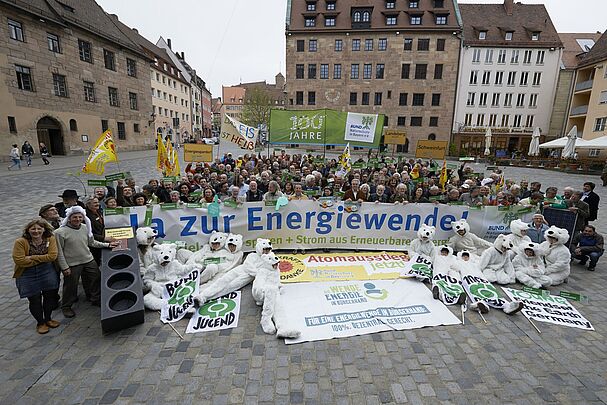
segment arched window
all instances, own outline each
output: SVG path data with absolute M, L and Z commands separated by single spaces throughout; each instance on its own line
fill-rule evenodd
M 77 123 L 75 119 L 70 119 L 69 123 L 70 129 L 70 131 L 76 131 L 78 130 L 77 125 Z
M 433 133 L 432 133 L 428 135 L 428 140 L 434 140 L 432 141 L 436 140 L 436 135 Z
M 353 21 L 356 22 L 360 22 L 361 20 L 361 13 L 359 11 L 355 11 L 357 12 L 354 12 L 353 17 Z
M 364 11 L 366 12 L 363 12 L 362 19 L 363 22 L 369 22 L 370 20 L 370 13 L 368 11 Z

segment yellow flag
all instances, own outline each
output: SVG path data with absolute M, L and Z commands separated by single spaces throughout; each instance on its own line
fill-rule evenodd
M 116 162 L 118 161 L 114 142 L 112 136 L 111 131 L 107 130 L 99 137 L 96 143 L 82 168 L 82 173 L 89 173 L 99 175 L 103 175 L 105 164 L 109 162 Z
M 158 170 L 162 172 L 166 169 L 165 164 L 167 157 L 167 152 L 164 143 L 160 134 L 158 134 L 157 137 L 157 160 L 156 165 Z
M 445 190 L 445 186 L 448 180 L 447 173 L 447 169 L 446 160 L 444 160 L 443 163 L 440 174 L 439 183 L 441 186 L 443 191 Z
M 173 165 L 174 167 L 173 160 L 174 156 L 173 155 L 173 151 L 172 144 L 170 139 L 166 139 L 166 151 L 165 168 L 168 176 L 169 175 L 170 176 L 173 170 Z
M 172 176 L 179 176 L 181 175 L 180 171 L 179 158 L 177 150 L 173 149 L 173 157 L 172 162 L 173 160 L 172 171 Z
M 419 170 L 420 168 L 419 164 L 416 163 L 413 167 L 410 173 L 410 174 L 411 179 L 418 179 L 420 174 Z

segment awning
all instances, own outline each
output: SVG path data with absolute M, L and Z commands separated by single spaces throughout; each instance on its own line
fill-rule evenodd
M 560 149 L 564 148 L 567 142 L 568 137 L 564 136 L 565 137 L 558 138 L 554 140 L 539 145 L 540 148 L 549 149 Z M 583 148 L 589 141 L 584 140 L 580 138 L 577 138 L 575 146 L 577 148 Z
M 578 145 L 580 149 L 607 149 L 607 136 L 600 136 L 602 137 L 595 138 L 587 141 L 582 145 L 583 144 L 576 145 L 576 148 Z

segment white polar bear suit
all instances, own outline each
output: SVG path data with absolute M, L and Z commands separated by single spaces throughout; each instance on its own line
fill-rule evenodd
M 532 242 L 530 238 L 526 235 L 526 231 L 529 227 L 529 225 L 521 220 L 517 219 L 510 222 L 510 228 L 512 233 L 507 236 L 513 247 L 509 254 L 512 260 L 519 252 L 519 247 L 522 245 L 527 244 Z
M 513 247 L 507 237 L 503 234 L 500 234 L 496 239 L 493 248 L 484 251 L 479 262 L 479 266 L 485 278 L 491 283 L 506 284 L 514 283 L 516 279 L 514 271 L 508 250 Z
M 545 275 L 545 270 L 544 259 L 539 253 L 539 245 L 534 243 L 528 243 L 519 246 L 519 251 L 512 262 L 516 278 L 519 282 L 529 287 L 538 288 L 550 286 L 551 282 L 551 278 Z M 530 248 L 534 253 L 534 255 L 530 257 L 524 251 Z
M 461 305 L 465 303 L 466 299 L 466 294 L 462 286 L 460 273 L 455 266 L 456 264 L 456 258 L 453 254 L 453 249 L 447 246 L 441 246 L 436 248 L 433 261 L 432 291 L 434 299 L 438 299 L 446 305 L 452 305 L 456 304 Z M 445 255 L 440 254 L 442 250 L 447 250 L 449 254 Z
M 547 240 L 540 245 L 540 254 L 544 256 L 546 267 L 545 273 L 551 280 L 551 285 L 558 285 L 564 282 L 570 274 L 570 266 L 571 254 L 569 250 L 565 245 L 569 238 L 568 230 L 552 226 L 543 233 Z M 548 238 L 554 238 L 552 241 Z
M 470 227 L 465 219 L 460 219 L 462 220 L 451 222 L 452 228 L 455 233 L 449 240 L 448 245 L 457 252 L 464 250 L 468 251 L 471 253 L 480 255 L 484 250 L 492 247 L 491 243 L 470 232 Z
M 411 243 L 411 248 L 415 253 L 422 254 L 432 259 L 434 258 L 435 250 L 435 246 L 433 240 L 435 232 L 435 227 L 422 224 L 422 225 L 417 232 L 417 238 L 413 239 Z

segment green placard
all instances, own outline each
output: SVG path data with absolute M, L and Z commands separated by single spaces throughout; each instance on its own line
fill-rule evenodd
M 121 172 L 123 173 L 118 173 L 107 175 L 105 176 L 106 180 L 110 181 L 114 181 L 116 180 L 129 178 L 131 177 L 130 172 Z
M 231 200 L 227 200 L 223 202 L 224 206 L 234 208 L 238 207 L 240 205 L 235 201 Z
M 304 189 L 303 194 L 309 197 L 313 197 L 317 195 L 320 192 L 317 190 L 305 190 Z
M 105 180 L 87 180 L 87 184 L 90 186 L 105 186 L 107 185 L 107 181 Z
M 461 157 L 460 156 L 459 161 L 475 161 L 475 158 L 473 157 Z
M 439 196 L 430 196 L 429 195 L 428 200 L 432 202 L 439 201 L 439 202 L 443 200 L 443 196 L 441 195 L 437 195 Z
M 340 191 L 336 191 L 335 193 L 334 191 L 334 196 L 337 198 L 343 199 L 343 197 L 345 193 L 346 192 Z
M 177 245 L 177 248 L 185 248 L 187 247 L 187 243 L 184 241 L 176 241 L 168 240 L 164 240 L 160 243 L 163 244 L 173 244 Z
M 269 206 L 274 207 L 276 205 L 276 201 L 265 201 L 264 204 L 265 206 Z
M 161 209 L 164 210 L 171 210 L 179 208 L 179 204 L 177 203 L 162 203 L 164 204 L 160 204 Z
M 198 198 L 202 197 L 202 192 L 200 191 L 194 191 L 196 192 L 192 192 L 188 195 L 191 197 Z
M 544 289 L 534 288 L 526 286 L 524 286 L 523 289 L 523 291 L 534 294 L 544 297 L 550 296 L 550 291 Z
M 574 301 L 583 302 L 587 303 L 589 300 L 588 296 L 583 295 L 581 294 L 564 291 L 560 291 L 558 296 Z
M 498 206 L 498 212 L 508 211 L 512 208 L 509 206 Z
M 166 176 L 168 177 L 163 177 L 162 180 L 163 184 L 165 182 L 171 182 L 173 183 L 178 182 L 179 178 L 178 176 Z
M 122 215 L 129 212 L 125 212 L 125 207 L 121 207 L 123 208 L 113 208 L 115 209 L 110 208 L 106 208 L 104 211 L 104 215 Z
M 146 208 L 146 212 L 144 220 L 144 226 L 150 226 L 152 222 L 152 219 L 153 209 L 151 206 Z
M 366 164 L 363 162 L 356 162 L 352 164 L 352 168 L 355 169 L 362 169 L 366 167 Z
M 220 264 L 221 262 L 221 258 L 219 257 L 208 257 L 210 258 L 206 258 L 202 261 L 205 266 L 209 264 Z
M 464 205 L 464 202 L 462 201 L 452 201 L 448 202 L 448 205 Z
M 186 207 L 189 208 L 202 208 L 206 205 L 202 203 L 186 203 Z

